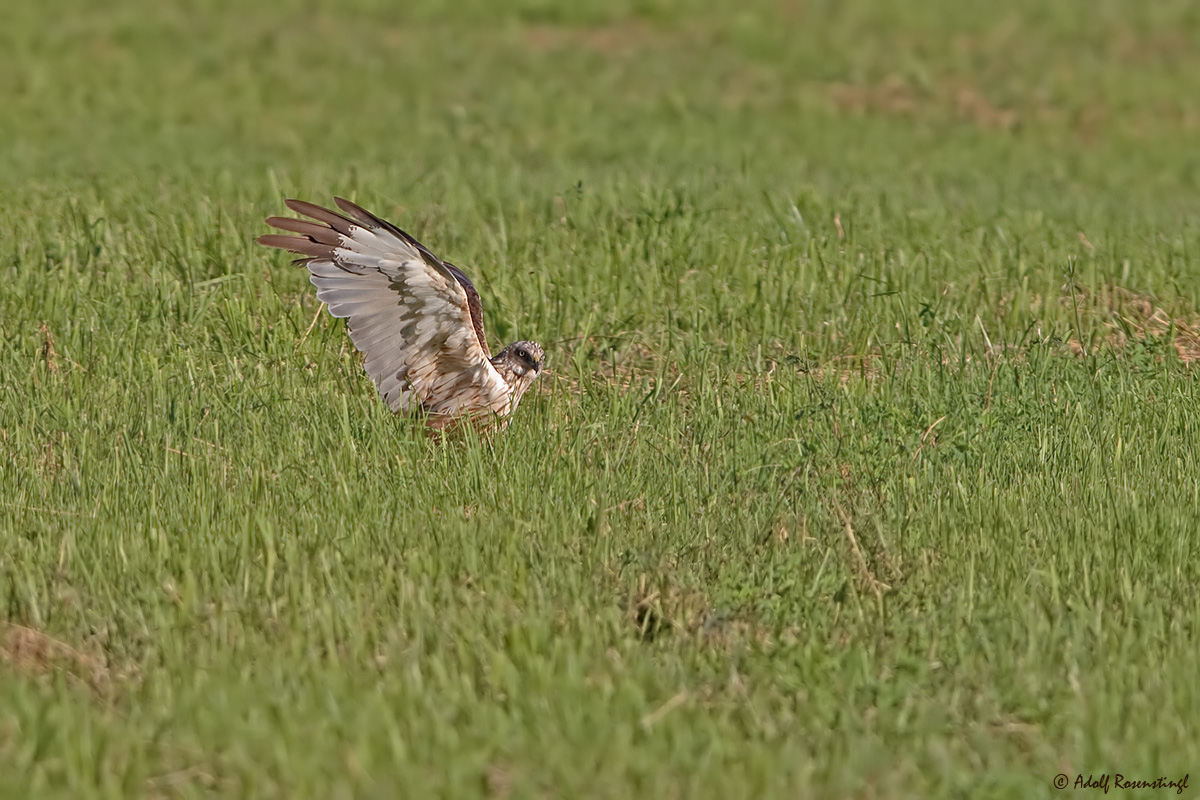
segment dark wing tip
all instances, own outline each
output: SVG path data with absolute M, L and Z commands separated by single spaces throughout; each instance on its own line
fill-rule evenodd
M 256 239 L 257 244 L 280 249 L 299 254 L 306 257 L 304 261 L 312 259 L 331 259 L 334 255 L 334 248 L 329 245 L 320 243 L 304 237 L 287 236 L 276 234 L 263 234 Z
M 284 201 L 286 206 L 293 211 L 324 223 L 340 234 L 347 235 L 352 228 L 362 224 L 326 208 L 298 199 L 289 198 Z
M 299 232 L 295 230 L 297 226 L 303 226 L 316 227 L 315 223 L 290 217 L 271 216 L 265 219 L 265 223 L 270 226 L 278 229 Z
M 362 207 L 340 196 L 334 196 L 334 202 L 339 208 L 362 224 L 383 224 L 382 220 Z
M 277 234 L 265 234 L 257 237 L 256 242 L 261 245 L 283 249 L 290 249 L 293 241 L 302 241 L 297 237 L 285 236 Z
M 416 249 L 426 263 L 438 270 L 442 269 L 444 262 L 410 234 L 393 224 L 358 205 L 344 198 L 335 196 L 334 200 L 338 207 L 353 217 L 360 225 L 376 226 L 396 236 Z
M 289 209 L 301 214 L 307 214 L 308 207 L 319 208 L 305 201 L 293 198 L 285 198 L 284 203 Z

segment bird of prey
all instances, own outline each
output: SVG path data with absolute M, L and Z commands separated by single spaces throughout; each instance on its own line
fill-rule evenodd
M 390 408 L 397 413 L 421 412 L 429 428 L 440 429 L 466 420 L 505 427 L 522 396 L 543 369 L 543 347 L 532 341 L 516 341 L 492 357 L 484 333 L 481 300 L 473 284 L 460 269 L 442 260 L 401 229 L 348 201 L 336 196 L 335 203 L 346 215 L 300 200 L 286 199 L 288 208 L 315 221 L 270 216 L 266 224 L 300 236 L 262 235 L 257 242 L 301 255 L 294 263 L 307 266 L 311 282 L 332 316 L 347 319 L 348 332 L 356 348 L 364 354 L 363 367 Z

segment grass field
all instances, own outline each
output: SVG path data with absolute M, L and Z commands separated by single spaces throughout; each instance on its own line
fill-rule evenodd
M 207 4 L 41 0 L 0 11 L 0 620 L 0 797 L 853 797 L 1058 797 L 1056 774 L 1192 777 L 1184 796 L 1200 794 L 1200 412 L 1200 9 L 1192 2 L 782 2 L 483 2 Z M 493 343 L 539 339 L 552 369 L 496 441 L 431 442 L 380 403 L 340 323 L 319 310 L 304 270 L 252 243 L 287 195 L 326 204 L 339 193 L 398 223 L 476 279 Z M 1177 796 L 1167 788 L 1119 796 Z

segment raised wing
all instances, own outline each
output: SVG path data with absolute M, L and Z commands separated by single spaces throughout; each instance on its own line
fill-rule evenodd
M 320 298 L 333 316 L 347 318 L 349 334 L 357 349 L 364 353 L 364 368 L 392 410 L 407 412 L 416 405 L 435 418 L 492 411 L 503 416 L 511 412 L 512 390 L 490 362 L 482 324 L 481 302 L 472 284 L 460 270 L 444 262 L 403 231 L 341 197 L 334 200 L 349 217 L 303 201 L 286 199 L 287 207 L 316 221 L 271 216 L 267 224 L 301 236 L 263 235 L 258 243 L 300 254 Z

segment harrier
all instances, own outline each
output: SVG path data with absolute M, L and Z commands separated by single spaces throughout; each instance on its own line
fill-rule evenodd
M 498 421 L 505 427 L 522 396 L 542 370 L 544 350 L 537 343 L 518 340 L 491 357 L 484 331 L 481 300 L 473 284 L 461 270 L 436 256 L 407 233 L 349 201 L 335 197 L 336 204 L 347 216 L 303 201 L 286 199 L 288 208 L 315 221 L 270 216 L 266 224 L 300 236 L 262 235 L 257 242 L 302 255 L 293 263 L 306 265 L 319 300 L 324 302 L 332 316 L 347 319 L 348 332 L 356 348 L 364 354 L 363 367 L 390 408 L 396 412 L 422 411 L 427 425 L 438 430 L 461 420 Z

